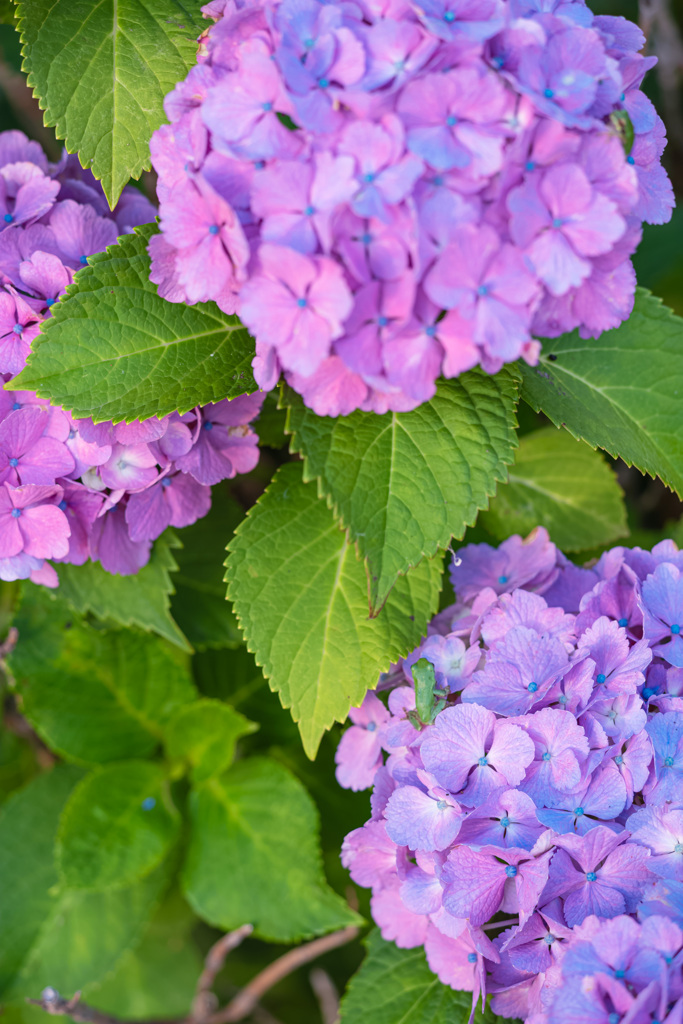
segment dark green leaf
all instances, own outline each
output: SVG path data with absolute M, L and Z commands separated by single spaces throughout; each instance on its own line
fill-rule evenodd
M 149 142 L 152 132 L 164 122 L 163 99 L 196 61 L 196 38 L 202 30 L 199 0 L 21 0 L 16 7 L 25 58 L 23 68 L 44 112 L 45 125 L 55 127 L 57 137 L 65 140 L 68 152 L 78 152 L 82 165 L 90 168 L 102 184 L 112 206 L 130 177 L 138 177 L 149 165 Z
M 481 525 L 500 540 L 515 533 L 526 535 L 537 525 L 542 525 L 548 530 L 553 541 L 564 551 L 579 551 L 603 545 L 622 537 L 628 532 L 623 495 L 615 474 L 601 455 L 582 442 L 578 442 L 565 432 L 549 427 L 524 436 L 520 442 L 514 466 L 510 470 L 508 483 L 499 487 L 497 495 L 491 502 L 489 511 L 481 514 Z
M 230 706 L 218 700 L 203 698 L 181 709 L 169 724 L 166 733 L 166 750 L 170 758 L 188 762 L 192 769 L 191 776 L 195 783 L 199 783 L 226 770 L 233 761 L 236 743 L 239 738 L 250 734 L 258 729 L 258 725 L 250 721 Z
M 183 876 L 184 893 L 197 913 L 211 923 L 227 930 L 251 922 L 260 937 L 280 942 L 293 941 L 359 922 L 359 918 L 325 882 L 318 843 L 318 816 L 312 800 L 296 778 L 276 762 L 258 757 L 239 761 L 220 779 L 212 779 L 197 789 L 191 800 L 192 833 Z
M 182 548 L 174 554 L 179 568 L 172 578 L 176 593 L 171 600 L 171 611 L 175 620 L 195 649 L 204 650 L 208 648 L 237 647 L 242 643 L 242 637 L 230 603 L 227 599 L 223 579 L 223 565 L 226 548 L 244 514 L 242 510 L 223 488 L 215 487 L 212 496 L 212 508 L 208 515 L 182 531 Z
M 313 758 L 325 729 L 346 718 L 350 707 L 359 705 L 367 690 L 376 685 L 379 674 L 418 644 L 437 605 L 440 582 L 441 559 L 426 560 L 399 580 L 376 619 L 368 615 L 367 583 L 363 566 L 325 503 L 317 498 L 315 485 L 302 483 L 300 465 L 288 464 L 281 467 L 270 486 L 237 530 L 227 563 L 228 591 L 248 644 L 272 685 L 299 726 L 306 753 Z
M 149 562 L 136 575 L 122 576 L 109 574 L 96 562 L 89 562 L 81 566 L 64 564 L 57 567 L 60 582 L 59 595 L 81 614 L 91 612 L 102 620 L 111 620 L 123 626 L 136 626 L 159 634 L 185 650 L 191 650 L 187 640 L 170 615 L 170 600 L 174 590 L 169 573 L 178 570 L 173 551 L 181 546 L 173 532 L 169 529 L 154 544 Z
M 638 288 L 634 311 L 629 319 L 618 328 L 605 332 L 597 339 L 581 339 L 577 332 L 544 342 L 540 365 L 534 368 L 519 364 L 523 377 L 522 397 L 535 409 L 543 411 L 557 426 L 564 425 L 574 437 L 582 439 L 652 476 L 658 476 L 679 495 L 683 494 L 683 417 L 680 410 L 683 397 L 683 320 L 675 316 L 656 298 Z
M 93 417 L 97 422 L 143 419 L 176 411 L 183 413 L 195 407 L 257 390 L 250 368 L 255 346 L 237 318 L 223 313 L 213 302 L 191 305 L 168 302 L 158 296 L 156 286 L 149 281 L 150 262 L 146 247 L 155 225 L 146 225 L 88 261 L 90 265 L 80 271 L 33 344 L 27 367 L 12 382 L 13 387 L 27 388 L 82 417 Z
M 96 891 L 128 886 L 150 874 L 163 860 L 179 832 L 180 818 L 170 799 L 165 771 L 161 765 L 146 761 L 126 761 L 96 769 L 77 785 L 62 814 L 57 840 L 57 863 L 65 885 L 71 889 Z
M 441 381 L 433 399 L 411 412 L 380 415 L 358 411 L 347 417 L 318 417 L 291 392 L 285 394 L 290 407 L 287 429 L 292 432 L 291 448 L 304 456 L 304 479 L 317 479 L 319 488 L 368 561 L 372 607 L 381 607 L 398 575 L 448 545 L 453 535 L 459 540 L 495 491 L 496 482 L 505 479 L 505 467 L 512 461 L 515 438 L 515 408 L 518 392 L 518 377 L 506 369 L 491 377 L 476 369 L 453 380 Z
M 29 588 L 15 620 L 20 639 L 9 661 L 22 703 L 22 711 L 48 745 L 65 757 L 87 764 L 147 756 L 160 744 L 165 724 L 178 709 L 197 697 L 182 654 L 158 637 L 134 631 L 104 631 L 88 625 L 65 604 L 43 589 Z
M 443 983 L 430 971 L 422 946 L 415 949 L 399 949 L 392 943 L 383 941 L 378 930 L 374 930 L 367 938 L 367 957 L 358 972 L 352 979 L 341 1006 L 341 1024 L 450 1024 L 468 1024 L 472 1002 L 472 992 L 454 991 Z M 487 1009 L 484 1014 L 478 1008 L 473 1024 L 502 1024 L 502 1019 Z
M 11 797 L 0 810 L 0 958 L 0 993 L 4 992 L 20 968 L 56 903 L 55 887 L 59 879 L 54 862 L 54 844 L 61 811 L 73 787 L 80 777 L 80 772 L 71 766 L 57 766 L 49 773 L 41 775 Z

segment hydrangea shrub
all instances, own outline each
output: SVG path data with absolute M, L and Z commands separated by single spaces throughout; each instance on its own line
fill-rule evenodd
M 457 601 L 432 619 L 426 639 L 378 684 L 387 702 L 371 691 L 352 716 L 336 755 L 339 784 L 354 789 L 373 787 L 371 820 L 347 836 L 341 857 L 357 884 L 372 888 L 371 910 L 384 938 L 405 949 L 424 945 L 428 964 L 446 986 L 473 992 L 473 1004 L 490 993 L 493 1012 L 537 1024 L 590 1020 L 675 1019 L 682 1009 L 683 908 L 680 887 L 683 878 L 683 702 L 681 690 L 683 595 L 682 556 L 674 542 L 664 541 L 650 550 L 616 548 L 606 551 L 592 568 L 577 568 L 557 550 L 542 527 L 524 541 L 513 535 L 498 548 L 472 544 L 457 551 L 451 571 Z M 411 679 L 429 670 L 439 702 L 421 709 Z

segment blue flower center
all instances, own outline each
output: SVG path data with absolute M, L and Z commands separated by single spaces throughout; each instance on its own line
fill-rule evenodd
M 370 183 L 374 181 L 376 176 L 376 174 L 372 172 L 368 172 L 363 175 L 363 179 L 366 183 Z
M 586 879 L 587 881 L 592 882 L 596 881 L 597 877 L 597 873 L 593 871 L 589 871 L 591 872 L 586 873 Z
M 369 722 L 366 727 L 366 731 L 372 732 L 376 731 L 377 726 L 375 722 Z
M 498 583 L 501 585 L 505 585 L 508 581 L 508 577 L 504 575 L 500 575 L 498 579 Z
M 505 62 L 505 57 L 498 55 L 492 59 L 492 65 L 498 69 L 502 68 Z
M 218 234 L 219 232 L 219 226 L 214 224 L 210 226 L 208 230 L 210 235 L 214 236 Z
M 624 757 L 621 755 L 617 755 L 615 758 L 615 764 L 620 765 L 624 763 Z
M 208 421 L 203 424 L 203 429 L 207 431 L 209 431 L 213 429 L 214 425 L 211 421 Z
M 437 809 L 441 811 L 445 810 L 446 809 L 448 805 L 446 801 L 444 800 L 439 800 L 437 803 Z
M 262 104 L 262 108 L 264 112 L 268 112 L 272 111 L 273 107 L 273 103 L 271 101 L 267 101 Z
M 425 328 L 425 334 L 429 337 L 433 337 L 436 335 L 437 329 L 436 325 L 430 325 Z
M 673 767 L 674 763 L 674 759 L 673 758 L 669 756 L 664 759 L 664 765 L 668 767 Z
M 617 969 L 619 970 L 615 970 L 614 974 L 615 978 L 620 980 L 624 978 L 626 973 L 624 969 Z
M 22 404 L 18 402 L 14 402 L 12 406 L 12 410 L 15 411 L 22 408 Z
M 552 945 L 555 940 L 555 936 L 553 934 L 549 933 L 544 936 L 543 940 L 548 946 Z
M 505 873 L 507 877 L 512 878 L 516 877 L 517 873 L 517 867 L 513 865 L 507 865 L 505 869 Z
M 315 40 L 312 38 L 306 38 L 308 39 L 304 40 L 304 44 L 303 44 L 306 49 L 312 49 L 315 44 Z
M 54 298 L 50 298 L 46 299 L 46 305 L 49 309 L 52 305 L 54 305 L 57 300 Z
M 320 87 L 324 89 L 329 87 L 329 79 L 323 77 L 319 79 L 318 83 Z
M 307 303 L 307 302 L 306 298 L 302 297 L 298 299 L 297 300 L 297 307 L 302 308 L 306 307 Z
M 64 512 L 67 510 L 67 501 L 63 500 L 59 502 L 58 507 L 58 508 Z
M 310 205 L 305 208 L 304 212 L 306 216 L 310 217 L 311 216 L 315 213 L 315 208 L 311 205 Z
M 444 178 L 442 175 L 438 175 L 433 178 L 433 184 L 436 186 L 442 186 L 444 183 Z
M 11 512 L 11 516 L 15 518 L 19 518 L 21 515 L 21 510 L 17 508 L 13 508 Z
M 605 674 L 601 673 L 597 675 L 597 680 L 596 680 L 598 684 L 604 684 L 606 680 L 606 678 Z
M 477 962 L 477 954 L 473 952 L 469 953 L 467 958 L 469 963 L 473 964 Z
M 568 702 L 568 698 L 565 694 L 561 694 L 558 699 L 558 702 L 563 705 L 566 705 Z
M 477 289 L 477 293 L 481 298 L 489 294 L 489 287 L 485 284 L 481 284 Z
M 549 99 L 554 97 L 554 91 L 550 88 L 545 88 L 543 93 L 544 97 Z
M 672 624 L 671 627 L 671 633 L 674 635 L 678 635 L 680 632 L 680 625 L 678 624 Z
M 172 479 L 169 477 L 164 477 L 161 482 L 162 483 L 162 487 L 167 488 L 172 485 Z
M 619 627 L 624 628 L 628 625 L 628 619 L 624 617 L 623 617 L 618 620 L 618 623 Z
M 536 166 L 535 162 L 531 160 L 529 160 L 525 165 L 525 170 L 531 173 L 534 169 L 535 171 Z
M 538 689 L 538 683 L 534 681 L 533 681 L 528 684 L 527 689 L 529 692 L 533 693 L 537 691 Z
M 377 320 L 377 323 L 379 327 L 386 327 L 388 323 L 388 319 L 385 315 L 380 315 Z
M 16 324 L 15 324 L 12 331 L 18 335 L 21 335 L 23 332 L 24 326 L 18 323 Z
M 577 817 L 583 816 L 585 812 L 583 807 L 581 806 L 577 806 L 579 807 L 576 807 L 574 812 Z
M 8 224 L 12 223 L 13 219 L 14 219 L 12 215 L 8 213 L 6 213 L 3 218 L 4 222 Z
M 611 1012 L 608 1017 L 608 1024 L 619 1024 L 620 1019 L 621 1019 L 619 1014 L 615 1012 Z
M 443 16 L 444 20 L 448 23 L 452 23 L 455 19 L 455 13 L 451 11 L 446 11 Z
M 478 758 L 478 762 L 479 766 L 487 766 L 488 764 L 487 758 L 485 756 Z
M 642 692 L 642 697 L 647 700 L 652 696 L 655 691 L 649 687 L 645 687 Z
M 446 120 L 447 127 L 452 127 L 456 125 L 458 121 L 457 117 L 453 115 L 449 115 Z
M 13 457 L 9 459 L 9 463 L 10 467 L 14 468 L 18 466 L 18 459 Z
M 79 259 L 79 261 L 82 265 L 86 265 L 87 263 L 87 256 L 85 255 L 81 255 Z
M 509 817 L 505 816 L 504 817 L 500 819 L 500 825 L 505 829 L 509 827 L 510 825 L 510 821 Z
M 542 758 L 543 761 L 550 761 L 551 757 L 551 753 L 547 751 L 543 753 Z
M 361 237 L 361 241 L 365 246 L 369 245 L 372 241 L 372 235 L 366 231 Z
M 148 811 L 154 808 L 156 804 L 156 799 L 153 797 L 146 797 L 142 802 L 141 806 L 143 810 Z
M 635 161 L 634 156 L 630 155 L 626 157 L 626 162 L 631 165 L 635 165 Z
M 554 218 L 552 222 L 552 226 L 554 229 L 558 229 L 562 227 L 563 225 L 563 220 L 560 218 Z
M 678 854 L 683 853 L 683 844 L 679 842 L 675 844 L 674 848 L 674 852 Z

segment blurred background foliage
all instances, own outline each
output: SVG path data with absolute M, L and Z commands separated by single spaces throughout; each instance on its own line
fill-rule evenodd
M 367 891 L 354 888 L 338 859 L 343 836 L 367 818 L 368 795 L 341 790 L 334 779 L 334 752 L 342 730 L 338 726 L 325 736 L 314 764 L 304 755 L 296 726 L 235 634 L 233 647 L 200 650 L 191 657 L 191 672 L 201 695 L 225 700 L 261 726 L 255 734 L 240 741 L 240 754 L 266 753 L 296 774 L 311 794 L 320 812 L 325 873 L 332 886 L 369 920 Z M 176 891 L 163 902 L 144 941 L 140 956 L 125 961 L 90 1001 L 126 1018 L 146 1019 L 187 1013 L 202 958 L 221 934 L 198 919 Z M 645 87 L 667 124 L 669 142 L 664 161 L 679 197 L 683 192 L 683 0 L 651 0 L 638 6 L 637 0 L 601 0 L 591 5 L 596 13 L 622 15 L 640 23 L 648 38 L 648 51 L 659 56 L 659 67 L 648 74 Z M 624 494 L 630 534 L 622 543 L 649 547 L 667 535 L 683 543 L 682 502 L 662 484 L 617 461 L 614 465 Z M 634 260 L 639 283 L 659 296 L 679 314 L 683 315 L 683 209 L 678 209 L 667 226 L 645 226 L 643 241 Z M 11 24 L 0 24 L 0 130 L 19 128 L 41 143 L 52 160 L 62 152 L 52 131 L 43 127 L 41 113 L 24 82 L 18 37 Z M 4 712 L 0 734 L 0 806 L 15 789 L 54 763 L 54 757 L 28 725 L 7 687 L 3 690 Z M 249 508 L 265 487 L 277 466 L 288 459 L 283 416 L 274 397 L 269 396 L 258 426 L 263 456 L 256 471 L 226 488 L 230 495 L 214 492 L 214 502 Z M 311 981 L 311 966 L 305 966 L 271 989 L 249 1020 L 259 1024 L 317 1024 L 324 1018 Z M 217 981 L 216 991 L 222 1004 L 285 948 L 249 938 L 230 956 Z M 364 956 L 360 939 L 322 957 L 314 966 L 325 970 L 340 993 Z M 17 592 L 16 584 L 0 585 L 0 640 L 6 636 Z M 46 1017 L 40 1010 L 11 1008 L 4 1012 L 6 1024 L 37 1024 Z M 526 436 L 549 422 L 522 403 L 519 410 L 520 434 Z M 465 541 L 497 541 L 479 524 L 468 531 Z M 454 598 L 445 574 L 442 607 Z M 578 563 L 597 556 L 600 551 L 572 553 Z M 153 175 L 144 175 L 141 186 L 153 196 Z M 220 551 L 212 587 L 221 589 Z M 183 629 L 183 602 L 173 609 Z M 182 572 L 174 582 L 182 594 Z M 0 18 L 7 14 L 0 0 Z

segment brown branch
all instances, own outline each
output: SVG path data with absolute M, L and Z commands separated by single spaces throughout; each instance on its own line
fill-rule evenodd
M 235 1024 L 248 1016 L 264 994 L 272 987 L 299 967 L 334 949 L 352 941 L 358 934 L 358 928 L 349 927 L 340 931 L 315 940 L 288 952 L 271 963 L 240 991 L 228 1005 L 210 1016 L 208 1024 Z
M 42 991 L 40 999 L 26 999 L 28 1003 L 39 1007 L 49 1014 L 58 1016 L 67 1015 L 77 1024 L 123 1024 L 123 1022 L 116 1018 L 95 1009 L 80 1001 L 80 992 L 76 993 L 71 999 L 64 999 L 54 988 L 48 987 Z M 145 1024 L 162 1024 L 162 1022 L 154 1022 L 150 1021 Z
M 318 1001 L 320 1009 L 322 1024 L 339 1024 L 339 994 L 329 974 L 320 967 L 313 969 L 309 975 L 309 981 Z
M 253 933 L 253 925 L 247 924 L 225 935 L 213 945 L 206 956 L 204 968 L 198 980 L 190 1016 L 196 1024 L 201 1024 L 208 1019 L 216 1008 L 217 1000 L 215 995 L 211 990 L 217 975 L 221 970 L 229 953 L 240 945 L 243 940 Z

